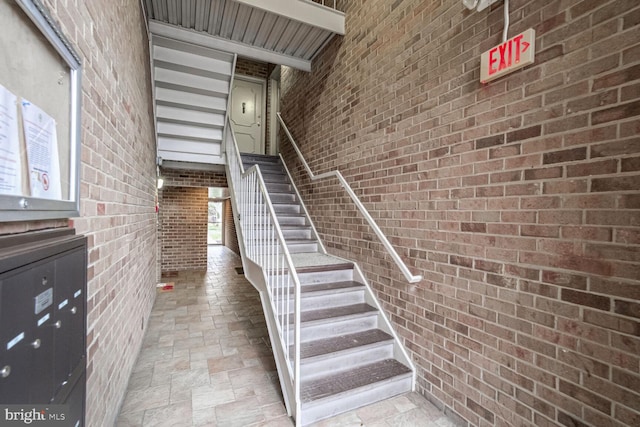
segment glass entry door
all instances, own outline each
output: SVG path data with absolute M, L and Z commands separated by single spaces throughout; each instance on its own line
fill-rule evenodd
M 208 245 L 219 245 L 223 243 L 222 241 L 223 225 L 222 223 L 223 219 L 223 203 L 218 201 L 211 201 L 211 199 L 208 203 Z

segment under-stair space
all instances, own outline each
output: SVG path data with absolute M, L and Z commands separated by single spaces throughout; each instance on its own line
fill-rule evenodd
M 162 166 L 182 169 L 207 168 L 217 164 L 220 169 L 225 161 L 221 146 L 235 64 L 235 55 L 170 39 L 152 34 L 152 48 L 156 125 L 158 154 L 162 161 Z
M 392 332 L 359 270 L 352 262 L 326 254 L 289 176 L 280 159 L 273 156 L 241 155 L 245 170 L 254 165 L 259 166 L 275 213 L 300 282 L 300 410 L 297 425 L 305 425 L 410 391 L 413 387 L 414 377 L 411 365 Z M 293 343 L 295 291 L 292 287 L 282 292 L 275 304 L 287 307 L 290 318 L 285 332 Z M 291 365 L 295 353 L 293 347 L 289 351 Z

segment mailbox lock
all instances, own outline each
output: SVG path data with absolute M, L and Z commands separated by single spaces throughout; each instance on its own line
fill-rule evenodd
M 75 307 L 72 307 L 70 311 L 71 311 L 72 314 L 76 314 L 77 312 L 77 307 L 73 306 Z
M 11 372 L 11 368 L 10 365 L 5 365 L 0 371 L 0 377 L 5 378 L 9 376 Z
M 48 281 L 47 277 L 45 275 L 42 279 L 42 285 L 45 286 L 47 285 Z
M 63 323 L 59 320 L 54 323 L 56 324 L 54 324 L 57 329 L 61 328 L 62 324 Z
M 37 339 L 31 343 L 31 345 L 34 349 L 38 349 L 41 345 L 41 340 L 39 339 Z

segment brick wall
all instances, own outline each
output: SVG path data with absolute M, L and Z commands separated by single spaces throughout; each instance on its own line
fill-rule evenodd
M 88 308 L 87 426 L 113 425 L 146 329 L 146 321 L 155 298 L 155 249 L 156 241 L 154 203 L 155 191 L 155 150 L 148 67 L 148 43 L 138 2 L 66 2 L 51 0 L 44 2 L 82 59 L 81 162 L 80 217 L 70 222 L 77 232 L 88 236 Z M 0 225 L 1 234 L 69 225 L 67 221 L 41 221 Z
M 282 69 L 282 114 L 316 174 L 339 168 L 414 273 L 425 275 L 422 282 L 408 285 L 335 181 L 311 186 L 284 141 L 282 148 L 300 183 L 303 197 L 330 252 L 359 261 L 418 366 L 418 390 L 462 422 L 477 426 L 626 426 L 640 424 L 640 144 L 640 4 L 634 1 L 512 0 L 510 37 L 530 27 L 536 28 L 536 64 L 483 86 L 479 82 L 479 55 L 501 41 L 503 2 L 481 13 L 468 12 L 459 1 L 447 2 L 360 0 L 346 3 L 347 35 L 335 38 L 314 62 L 312 74 Z
M 160 222 L 161 270 L 162 274 L 169 275 L 180 270 L 196 269 L 207 270 L 207 237 L 208 187 L 228 187 L 225 172 L 166 169 L 162 169 L 161 174 L 164 180 L 164 186 L 159 195 Z M 227 220 L 225 211 L 224 232 L 224 245 L 237 252 L 237 242 L 233 220 Z
M 268 64 L 244 58 L 238 57 L 236 62 L 236 66 L 235 73 L 237 74 L 259 78 L 264 79 L 268 77 L 267 70 L 268 72 Z
M 161 237 L 162 269 L 162 274 L 185 270 L 207 270 L 207 242 L 208 190 L 204 187 L 172 187 L 162 188 L 162 200 L 160 208 L 162 231 Z

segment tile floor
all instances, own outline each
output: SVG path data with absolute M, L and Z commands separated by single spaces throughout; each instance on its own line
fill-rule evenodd
M 173 291 L 159 292 L 151 315 L 142 349 L 134 368 L 116 426 L 144 426 L 287 427 L 294 426 L 293 421 L 286 415 L 258 294 L 243 276 L 237 274 L 234 268 L 242 265 L 239 257 L 224 247 L 210 247 L 208 270 L 183 272 L 178 277 L 164 280 L 175 282 Z M 453 427 L 453 423 L 417 393 L 410 393 L 323 421 L 315 426 L 420 427 Z

